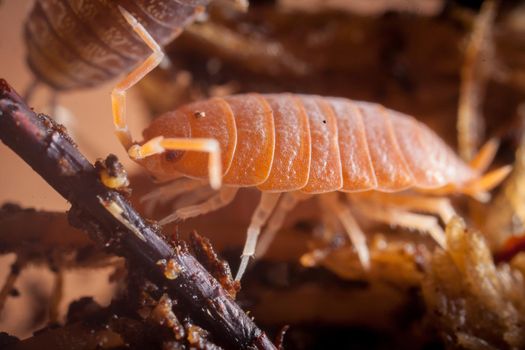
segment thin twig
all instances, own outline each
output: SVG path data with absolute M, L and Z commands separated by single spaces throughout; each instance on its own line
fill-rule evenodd
M 482 104 L 485 94 L 487 82 L 493 69 L 494 61 L 493 27 L 498 3 L 492 0 L 489 0 L 484 2 L 480 12 L 476 19 L 466 48 L 464 61 L 461 71 L 461 76 L 460 99 L 458 109 L 458 119 L 457 124 L 459 153 L 464 160 L 470 161 L 476 153 L 483 135 L 484 123 L 482 109 Z
M 178 299 L 191 316 L 228 348 L 261 349 L 276 349 L 262 330 L 257 327 L 221 286 L 183 246 L 171 247 L 161 236 L 158 228 L 144 221 L 124 197 L 120 193 L 110 190 L 101 184 L 95 169 L 79 151 L 62 127 L 58 126 L 48 117 L 33 113 L 19 96 L 4 80 L 0 80 L 0 139 L 21 157 L 55 189 L 72 204 L 69 214 L 69 219 L 72 224 L 87 231 L 94 240 L 115 254 L 123 256 L 132 262 L 134 266 L 142 266 L 147 278 L 165 287 L 167 291 Z M 169 265 L 177 272 L 165 271 L 165 264 L 161 261 L 169 261 Z

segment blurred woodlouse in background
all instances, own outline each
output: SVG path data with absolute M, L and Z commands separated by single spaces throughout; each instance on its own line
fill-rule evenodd
M 364 235 L 346 204 L 339 199 L 337 192 L 345 192 L 348 198 L 365 216 L 374 220 L 430 233 L 440 245 L 445 246 L 444 234 L 435 217 L 412 213 L 410 209 L 436 214 L 446 223 L 455 213 L 447 199 L 414 194 L 403 196 L 388 193 L 408 190 L 435 195 L 463 193 L 481 200 L 487 199 L 487 192 L 506 177 L 512 167 L 506 166 L 482 176 L 495 154 L 497 143 L 490 141 L 468 165 L 458 158 L 448 146 L 427 127 L 409 116 L 385 108 L 377 104 L 309 95 L 277 94 L 270 95 L 246 94 L 195 102 L 158 117 L 144 132 L 146 142 L 129 147 L 129 155 L 160 180 L 179 179 L 173 183 L 148 195 L 145 199 L 154 200 L 160 196 L 187 194 L 185 199 L 187 206 L 161 220 L 161 224 L 197 216 L 223 207 L 232 201 L 240 187 L 257 187 L 262 193 L 261 200 L 252 217 L 236 280 L 241 278 L 251 257 L 255 254 L 256 242 L 262 228 L 266 223 L 265 242 L 259 248 L 258 255 L 263 253 L 287 214 L 299 201 L 317 194 L 323 206 L 329 209 L 326 220 L 338 220 L 348 234 L 364 267 L 369 266 L 369 256 Z M 222 182 L 226 185 L 214 195 L 204 179 L 208 175 L 212 189 L 218 189 Z
M 37 79 L 58 91 L 95 86 L 129 71 L 137 64 L 146 61 L 149 65 L 142 65 L 142 69 L 147 69 L 160 59 L 159 55 L 153 56 L 146 43 L 134 33 L 133 28 L 126 21 L 119 7 L 125 10 L 141 23 L 155 41 L 162 45 L 169 43 L 181 32 L 183 27 L 192 21 L 197 14 L 202 12 L 210 0 L 119 0 L 115 1 L 99 0 L 92 1 L 76 0 L 37 0 L 25 24 L 25 38 L 28 51 L 26 61 Z M 125 86 L 119 84 L 117 88 Z

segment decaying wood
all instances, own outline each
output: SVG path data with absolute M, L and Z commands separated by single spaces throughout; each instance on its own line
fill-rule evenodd
M 501 190 L 490 204 L 481 226 L 488 240 L 489 246 L 494 250 L 498 251 L 505 256 L 512 256 L 518 252 L 517 248 L 521 245 L 523 250 L 523 244 L 516 245 L 520 239 L 513 240 L 513 236 L 522 234 L 525 229 L 525 134 L 522 132 L 520 143 L 515 155 L 515 160 L 512 171 L 509 177 L 505 182 Z M 523 105 L 518 111 L 519 119 L 525 122 L 525 109 Z M 513 254 L 509 253 L 514 250 Z
M 190 242 L 192 250 L 198 259 L 207 269 L 221 284 L 226 291 L 234 298 L 239 290 L 240 288 L 240 282 L 233 279 L 228 263 L 218 257 L 209 240 L 194 231 L 190 236 Z
M 4 80 L 0 80 L 0 139 L 23 159 L 55 189 L 72 204 L 69 216 L 70 223 L 88 232 L 91 238 L 111 252 L 125 257 L 136 264 L 142 266 L 147 278 L 166 288 L 168 292 L 176 297 L 191 315 L 223 343 L 231 347 L 241 348 L 274 349 L 274 345 L 233 300 L 228 294 L 182 245 L 170 246 L 162 237 L 158 227 L 145 222 L 122 195 L 103 186 L 99 180 L 96 170 L 79 151 L 64 129 L 45 116 L 34 114 L 20 97 Z M 173 269 L 169 271 L 158 262 L 168 261 Z
M 525 313 L 525 286 L 523 275 L 517 270 L 505 264 L 495 265 L 488 247 L 482 236 L 477 232 L 468 231 L 463 221 L 455 216 L 447 226 L 447 251 L 436 250 L 433 255 L 423 285 L 423 292 L 428 309 L 435 326 L 439 331 L 450 348 L 474 349 L 522 349 L 525 345 L 524 329 Z

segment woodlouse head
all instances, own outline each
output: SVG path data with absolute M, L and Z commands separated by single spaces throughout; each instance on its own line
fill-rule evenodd
M 172 150 L 164 152 L 164 156 L 165 160 L 169 162 L 176 162 L 184 155 L 184 151 L 170 151 Z
M 189 111 L 182 109 L 168 112 L 155 119 L 143 132 L 144 141 L 150 140 L 161 135 L 165 138 L 188 138 L 191 134 L 189 119 L 194 117 L 194 111 Z M 138 163 L 142 165 L 146 170 L 156 178 L 160 180 L 168 180 L 179 175 L 178 167 L 180 160 L 184 157 L 185 151 L 171 151 L 169 150 L 161 154 L 138 160 Z

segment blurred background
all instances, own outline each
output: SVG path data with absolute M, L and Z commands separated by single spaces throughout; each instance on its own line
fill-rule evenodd
M 415 117 L 428 125 L 466 160 L 488 139 L 495 136 L 502 142 L 493 167 L 514 163 L 516 151 L 522 142 L 525 93 L 525 3 L 518 1 L 388 0 L 252 0 L 249 13 L 242 14 L 231 7 L 231 0 L 216 0 L 207 13 L 164 49 L 169 62 L 150 74 L 128 94 L 127 106 L 132 135 L 140 140 L 142 130 L 152 118 L 187 102 L 210 97 L 254 91 L 262 93 L 283 92 L 307 93 L 377 102 Z M 501 338 L 507 329 L 509 317 L 500 315 L 491 300 L 499 299 L 515 313 L 525 310 L 522 304 L 501 291 L 496 296 L 470 289 L 475 282 L 493 281 L 496 268 L 487 256 L 470 257 L 473 265 L 491 268 L 473 277 L 464 271 L 442 281 L 431 275 L 433 241 L 409 231 L 364 221 L 375 266 L 371 271 L 363 271 L 344 236 L 329 242 L 319 241 L 324 228 L 319 219 L 320 209 L 313 201 L 303 203 L 290 215 L 267 255 L 249 270 L 238 300 L 273 335 L 285 324 L 295 325 L 287 337 L 291 349 L 323 348 L 344 344 L 358 348 L 394 348 L 410 339 L 410 348 L 443 349 L 443 341 L 436 341 L 439 335 L 452 342 L 461 334 L 490 334 L 488 341 L 498 349 L 508 345 Z M 173 210 L 168 202 L 149 211 L 138 203 L 139 197 L 154 188 L 151 179 L 129 159 L 113 134 L 110 93 L 117 80 L 89 89 L 58 94 L 59 117 L 90 162 L 115 153 L 131 175 L 132 199 L 147 216 L 158 220 Z M 495 201 L 482 205 L 464 198 L 452 198 L 468 224 L 482 230 L 492 252 L 501 249 L 508 238 L 524 232 L 525 156 L 517 156 L 515 175 L 494 194 Z M 25 339 L 46 324 L 56 276 L 47 266 L 25 268 L 15 287 L 21 296 L 9 299 L 0 314 L 0 330 Z M 179 228 L 182 234 L 194 229 L 210 238 L 215 248 L 227 259 L 235 270 L 246 227 L 259 195 L 256 190 L 243 190 L 232 206 L 182 224 Z M 70 206 L 58 195 L 15 154 L 0 143 L 0 201 L 62 213 Z M 31 84 L 32 76 L 26 65 L 22 28 L 33 0 L 0 0 L 0 75 L 21 93 Z M 59 320 L 63 320 L 69 302 L 82 296 L 92 296 L 105 307 L 118 286 L 107 281 L 114 268 L 65 270 Z M 442 287 L 448 303 L 472 307 L 460 317 L 462 324 L 434 321 L 435 332 L 428 332 L 428 317 L 443 314 L 433 311 L 432 297 L 423 298 L 423 284 Z M 30 104 L 36 111 L 49 113 L 50 90 L 38 88 Z M 0 281 L 4 280 L 16 256 L 9 254 L 0 258 Z M 457 119 L 464 109 L 472 123 L 462 127 Z M 63 221 L 58 233 L 73 234 Z M 454 294 L 456 286 L 467 280 L 470 284 Z M 471 137 L 472 145 L 461 144 L 464 136 Z M 488 323 L 475 324 L 487 314 Z M 514 298 L 525 290 L 516 287 Z M 24 311 L 36 310 L 38 318 Z M 164 230 L 173 233 L 174 224 Z

